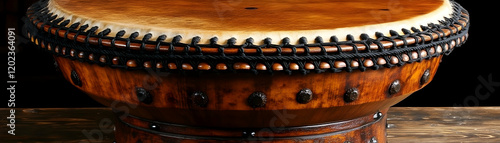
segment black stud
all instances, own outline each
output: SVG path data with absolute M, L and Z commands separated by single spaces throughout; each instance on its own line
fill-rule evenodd
M 389 89 L 389 92 L 391 95 L 396 93 L 400 91 L 401 89 L 401 84 L 399 80 L 396 80 L 392 82 Z
M 80 79 L 78 73 L 77 75 L 76 71 L 72 70 L 71 73 L 71 79 L 73 83 L 74 84 L 81 87 L 82 85 L 82 83 Z
M 378 112 L 374 114 L 373 117 L 375 120 L 376 120 L 382 117 L 384 115 L 380 112 Z
M 59 72 L 60 71 L 59 64 L 58 65 L 57 60 L 56 62 L 54 58 L 54 63 L 53 64 L 55 68 L 55 71 Z
M 256 133 L 252 131 L 244 131 L 242 134 L 242 136 L 246 138 L 251 137 L 255 137 L 255 135 Z
M 423 85 L 427 83 L 428 81 L 429 83 L 430 75 L 430 70 L 428 69 L 426 69 L 423 74 L 420 80 L 420 84 Z
M 377 139 L 374 137 L 372 137 L 369 142 L 370 143 L 378 143 Z
M 265 94 L 261 92 L 256 92 L 252 93 L 248 98 L 247 101 L 248 105 L 252 107 L 252 108 L 263 107 L 265 106 L 267 99 Z
M 313 94 L 311 90 L 307 88 L 305 88 L 301 90 L 297 93 L 296 98 L 297 102 L 301 103 L 302 104 L 308 103 L 308 102 L 312 100 L 312 96 Z
M 197 92 L 193 92 L 190 97 L 192 102 L 197 105 L 201 107 L 207 107 L 208 101 L 208 96 L 202 92 L 200 91 L 195 91 Z
M 150 129 L 155 130 L 159 130 L 159 128 L 160 128 L 158 124 L 152 123 L 150 123 L 149 126 Z
M 143 88 L 139 87 L 136 87 L 136 95 L 139 101 L 146 104 L 151 104 L 152 102 L 152 96 L 148 91 Z
M 344 101 L 348 103 L 351 102 L 352 102 L 358 99 L 359 95 L 359 92 L 357 88 L 349 88 L 344 95 Z

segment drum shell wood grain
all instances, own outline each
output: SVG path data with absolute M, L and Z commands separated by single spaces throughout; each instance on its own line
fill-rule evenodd
M 375 114 L 382 115 L 375 119 L 373 114 L 346 121 L 329 123 L 318 125 L 294 127 L 278 127 L 256 128 L 243 129 L 223 128 L 204 128 L 180 125 L 167 125 L 154 123 L 159 129 L 148 129 L 148 124 L 136 119 L 132 119 L 127 117 L 115 124 L 116 128 L 115 135 L 121 138 L 116 138 L 116 142 L 166 142 L 189 143 L 196 143 L 200 142 L 207 143 L 217 143 L 221 142 L 228 143 L 245 143 L 243 142 L 275 143 L 359 143 L 370 142 L 371 143 L 387 141 L 386 132 L 388 107 Z M 247 134 L 254 134 L 252 135 L 244 135 Z
M 78 75 L 82 84 L 76 87 L 89 94 L 92 98 L 105 105 L 135 116 L 156 121 L 195 126 L 214 127 L 249 128 L 269 127 L 271 122 L 277 126 L 298 126 L 318 124 L 329 122 L 348 120 L 374 113 L 381 109 L 387 108 L 399 102 L 428 83 L 420 83 L 422 76 L 428 68 L 430 72 L 430 81 L 435 74 L 441 59 L 440 55 L 439 57 L 412 63 L 400 67 L 384 68 L 374 70 L 332 73 L 312 73 L 305 75 L 294 73 L 290 75 L 284 73 L 266 74 L 262 73 L 257 75 L 250 73 L 206 73 L 194 75 L 167 73 L 160 73 L 140 71 L 131 71 L 100 66 L 96 64 L 85 63 L 60 57 L 55 58 L 65 78 L 71 82 L 70 73 L 74 70 Z M 266 93 L 267 101 L 264 107 L 253 108 L 247 104 L 247 98 L 256 91 Z M 208 95 L 208 103 L 206 107 L 199 107 L 189 100 L 189 95 L 196 91 L 200 91 Z M 301 104 L 296 101 L 296 95 L 302 88 L 309 88 L 314 93 L 311 101 L 305 104 Z M 151 93 L 153 101 L 149 104 L 142 103 L 137 99 L 136 90 L 137 86 L 143 88 Z M 348 88 L 356 88 L 359 92 L 359 98 L 352 102 L 345 102 L 343 97 Z M 394 94 L 390 94 L 389 89 L 394 80 L 399 80 L 401 85 L 400 91 Z

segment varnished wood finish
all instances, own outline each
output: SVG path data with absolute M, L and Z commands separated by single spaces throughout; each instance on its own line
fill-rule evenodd
M 387 121 L 389 128 L 387 128 L 387 139 L 388 143 L 420 143 L 424 142 L 439 143 L 474 142 L 489 143 L 496 143 L 500 142 L 500 121 L 498 120 L 500 113 L 500 107 L 391 107 L 388 113 Z M 64 108 L 20 109 L 16 109 L 16 136 L 12 136 L 6 133 L 8 128 L 0 128 L 0 137 L 2 142 L 52 142 L 75 143 L 82 142 L 109 143 L 114 141 L 113 125 L 106 125 L 108 119 L 112 120 L 113 124 L 117 124 L 118 122 L 110 108 Z M 94 141 L 84 135 L 81 131 L 93 131 Z M 8 115 L 9 109 L 0 109 L 0 115 Z M 100 140 L 98 134 L 103 135 Z
M 125 117 L 123 121 L 116 123 L 116 129 L 115 136 L 120 137 L 115 139 L 118 142 L 167 142 L 190 143 L 197 143 L 201 142 L 208 143 L 217 143 L 221 142 L 228 143 L 254 142 L 271 143 L 315 143 L 319 142 L 330 143 L 344 143 L 349 142 L 353 143 L 376 142 L 386 142 L 386 136 L 385 132 L 387 115 L 386 114 L 388 109 L 384 109 L 377 115 L 382 115 L 378 118 L 374 118 L 374 115 L 369 115 L 355 119 L 339 122 L 307 126 L 289 127 L 283 127 L 279 126 L 275 127 L 242 129 L 234 128 L 203 128 L 180 125 L 167 125 L 154 122 L 147 122 L 131 117 Z M 149 128 L 154 123 L 155 129 Z M 270 123 L 274 122 L 271 119 Z
M 460 32 L 468 26 L 468 13 L 457 9 L 448 0 L 398 1 L 385 0 L 367 1 L 326 1 L 320 0 L 312 2 L 292 1 L 243 1 L 239 2 L 179 1 L 168 2 L 158 1 L 137 2 L 107 1 L 84 1 L 50 0 L 46 9 L 62 20 L 66 19 L 77 28 L 86 24 L 96 30 L 85 34 L 85 28 L 75 31 L 58 27 L 45 19 L 35 18 L 40 13 L 28 12 L 34 26 L 52 36 L 58 36 L 70 41 L 88 44 L 86 48 L 111 48 L 118 51 L 125 49 L 127 53 L 148 54 L 152 52 L 189 55 L 195 53 L 203 56 L 231 54 L 270 56 L 274 54 L 292 56 L 303 54 L 341 54 L 345 52 L 355 52 L 352 57 L 347 56 L 340 59 L 298 61 L 294 60 L 258 61 L 199 61 L 187 59 L 162 61 L 146 58 L 125 58 L 118 55 L 95 54 L 77 50 L 69 45 L 54 45 L 38 35 L 30 40 L 42 48 L 63 48 L 55 58 L 64 77 L 97 101 L 118 111 L 119 122 L 116 133 L 118 142 L 241 142 L 246 135 L 252 141 L 287 142 L 385 142 L 385 119 L 388 108 L 428 84 L 435 74 L 444 52 L 448 52 L 466 38 L 466 33 Z M 434 42 L 441 39 L 443 49 L 429 46 L 388 56 L 369 57 L 355 55 L 373 50 L 400 49 L 417 46 L 421 43 Z M 450 25 L 435 27 L 428 33 L 419 33 L 419 26 L 438 22 L 453 13 L 464 16 Z M 341 41 L 383 37 L 376 42 L 321 45 L 321 39 L 336 35 Z M 128 33 L 139 32 L 132 38 L 112 38 L 120 29 Z M 270 128 L 275 126 L 282 127 L 282 132 L 255 131 L 257 135 L 247 132 L 255 129 Z M 337 72 L 307 73 L 306 69 L 318 69 L 336 68 Z M 221 4 L 231 4 L 229 12 L 222 12 L 217 8 Z M 239 48 L 232 46 L 225 48 L 213 44 L 249 44 Z M 307 101 L 301 101 L 298 93 L 308 88 L 307 97 Z M 412 33 L 416 34 L 382 40 L 384 36 Z M 90 36 L 107 28 L 112 32 L 99 36 Z M 278 44 L 309 44 L 313 45 L 274 47 Z M 273 140 L 254 139 L 267 136 L 262 134 L 272 134 Z M 155 67 L 164 67 L 168 67 L 164 73 L 154 71 Z M 165 41 L 155 41 L 160 34 L 166 36 Z M 123 65 L 123 68 L 113 68 L 104 64 Z M 264 38 L 268 47 L 256 47 L 252 44 L 263 45 Z M 96 59 L 100 62 L 78 60 L 77 59 Z M 154 36 L 149 38 L 140 39 L 147 33 Z M 380 12 L 391 15 L 381 19 Z M 218 37 L 209 45 L 211 37 Z M 255 70 L 269 70 L 272 74 Z M 440 53 L 429 57 L 425 57 L 436 52 Z M 214 68 L 220 70 L 231 70 L 214 72 Z M 399 30 L 403 28 L 411 28 L 412 30 Z M 351 71 L 351 67 L 361 69 Z M 87 5 L 72 4 L 76 2 Z M 259 25 L 254 23 L 263 20 Z M 346 71 L 338 70 L 345 67 Z M 171 71 L 175 69 L 182 72 Z M 332 41 L 337 41 L 333 36 Z
M 200 126 L 225 127 L 268 127 L 268 121 L 275 116 L 274 110 L 287 110 L 287 113 L 297 115 L 297 117 L 285 123 L 277 122 L 289 126 L 299 126 L 352 119 L 374 113 L 380 109 L 386 108 L 402 100 L 415 91 L 423 87 L 420 83 L 421 76 L 426 69 L 430 69 L 430 80 L 434 76 L 441 58 L 437 57 L 397 67 L 374 70 L 333 73 L 311 73 L 306 75 L 296 74 L 289 75 L 282 73 L 253 75 L 253 73 L 206 73 L 198 75 L 191 74 L 187 75 L 171 73 L 161 73 L 137 71 L 130 71 L 105 67 L 94 64 L 90 64 L 59 57 L 55 57 L 65 78 L 70 79 L 70 74 L 73 69 L 80 77 L 82 84 L 79 88 L 87 93 L 96 100 L 108 106 L 115 103 L 137 106 L 129 111 L 134 115 L 153 120 L 178 124 Z M 251 94 L 258 91 L 267 94 L 267 102 L 265 107 L 253 108 L 248 105 L 246 101 Z M 196 91 L 204 92 L 209 98 L 207 107 L 200 107 L 193 104 L 189 100 L 187 96 Z M 143 87 L 153 95 L 153 102 L 149 104 L 140 103 L 135 93 L 135 87 Z M 310 88 L 314 95 L 312 100 L 306 104 L 299 104 L 294 97 L 303 88 Z M 346 103 L 343 96 L 348 88 L 357 88 L 359 92 L 359 98 L 352 102 Z M 390 96 L 389 89 L 391 83 L 396 80 L 401 80 L 401 91 Z M 273 64 L 273 68 L 280 67 Z

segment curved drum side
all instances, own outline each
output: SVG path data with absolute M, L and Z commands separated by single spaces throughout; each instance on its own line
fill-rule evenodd
M 285 112 L 296 117 L 285 122 L 277 120 L 277 124 L 282 124 L 286 126 L 300 126 L 353 119 L 373 113 L 378 110 L 392 106 L 427 84 L 435 74 L 441 58 L 437 57 L 399 67 L 385 68 L 360 72 L 323 73 L 303 75 L 296 75 L 292 78 L 285 74 L 278 74 L 270 75 L 266 74 L 258 75 L 249 74 L 201 75 L 192 77 L 183 75 L 168 74 L 164 77 L 160 74 L 109 68 L 93 64 L 84 63 L 59 57 L 55 57 L 66 79 L 72 81 L 71 74 L 73 70 L 79 75 L 82 86 L 75 85 L 96 100 L 105 105 L 112 107 L 128 107 L 132 115 L 157 121 L 186 125 L 220 127 L 269 127 L 269 122 L 278 112 Z M 250 95 L 255 92 L 261 92 L 265 94 L 267 99 L 264 107 L 252 108 L 247 101 Z M 297 94 L 303 88 L 309 88 L 312 92 L 312 100 L 307 103 L 297 103 Z M 200 91 L 206 95 L 207 99 L 206 107 L 199 106 L 190 95 Z M 138 96 L 137 88 L 142 88 L 147 91 L 151 99 L 151 103 L 141 102 Z M 356 89 L 359 95 L 355 100 L 349 102 L 345 99 L 350 89 Z M 398 92 L 391 93 L 391 84 L 397 80 L 401 86 Z M 429 76 L 426 82 L 421 84 L 422 77 L 427 69 L 429 69 Z

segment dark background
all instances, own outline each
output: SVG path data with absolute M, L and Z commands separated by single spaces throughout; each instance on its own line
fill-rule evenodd
M 470 36 L 466 44 L 461 47 L 455 49 L 452 54 L 444 57 L 436 75 L 431 83 L 421 90 L 416 92 L 395 106 L 500 106 L 500 86 L 491 86 L 490 91 L 485 87 L 490 84 L 481 83 L 479 79 L 483 78 L 487 81 L 500 82 L 499 52 L 497 20 L 495 5 L 482 4 L 471 5 L 476 1 L 456 0 L 470 12 L 471 20 L 471 27 L 469 31 Z M 17 1 L 4 1 L 0 2 L 1 13 L 0 17 L 3 21 L 0 23 L 1 31 L 0 38 L 2 42 L 0 51 L 5 58 L 8 50 L 6 47 L 7 28 L 15 26 L 17 35 L 16 62 L 16 79 L 18 82 L 16 85 L 16 108 L 51 107 L 73 108 L 74 107 L 105 107 L 96 102 L 66 81 L 54 66 L 54 61 L 48 53 L 42 52 L 24 43 L 28 41 L 20 35 L 22 24 L 20 18 L 24 16 L 26 8 L 32 4 L 35 0 L 21 0 Z M 4 90 L 2 93 L 2 107 L 7 107 L 9 96 L 8 91 Z M 489 96 L 482 96 L 478 94 L 489 94 Z

